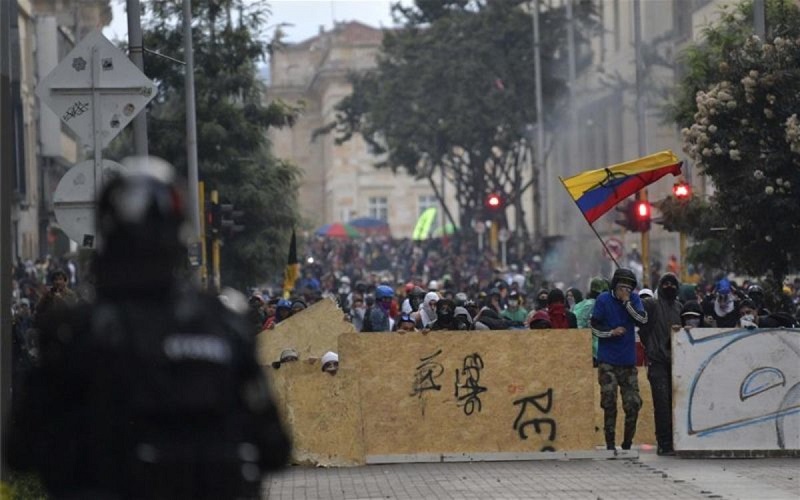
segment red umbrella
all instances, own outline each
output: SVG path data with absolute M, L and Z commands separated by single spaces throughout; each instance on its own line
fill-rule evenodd
M 357 229 L 347 224 L 337 223 L 329 223 L 331 224 L 326 224 L 315 231 L 316 236 L 322 236 L 347 239 L 358 238 L 360 234 Z

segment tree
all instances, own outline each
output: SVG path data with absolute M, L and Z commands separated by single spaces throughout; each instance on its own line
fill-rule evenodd
M 441 168 L 454 185 L 459 208 L 458 222 L 449 214 L 452 223 L 467 228 L 481 213 L 485 196 L 491 192 L 504 192 L 508 206 L 517 206 L 517 221 L 524 225 L 519 198 L 532 184 L 522 170 L 531 163 L 531 150 L 526 138 L 536 120 L 531 16 L 525 0 L 417 0 L 413 7 L 393 6 L 394 17 L 405 24 L 402 29 L 385 32 L 377 67 L 373 70 L 352 76 L 353 92 L 337 105 L 337 120 L 326 129 L 336 128 L 339 143 L 360 132 L 375 155 L 386 155 L 375 165 L 379 168 L 401 169 L 418 178 L 428 178 L 433 189 L 439 195 L 433 174 Z M 545 10 L 540 17 L 543 92 L 547 115 L 553 117 L 566 96 L 566 48 L 567 24 L 565 6 Z M 586 42 L 585 33 L 597 26 L 592 2 L 583 1 L 575 4 L 576 45 Z
M 245 213 L 241 223 L 245 226 L 245 231 L 226 240 L 222 252 L 222 282 L 241 288 L 279 277 L 285 266 L 291 229 L 299 218 L 297 208 L 297 190 L 300 174 L 296 167 L 273 156 L 266 135 L 268 127 L 292 125 L 297 110 L 278 101 L 268 106 L 263 105 L 263 86 L 256 76 L 256 63 L 264 58 L 271 47 L 262 34 L 270 10 L 264 2 L 245 2 L 241 0 L 194 0 L 192 4 L 199 170 L 207 191 L 218 189 L 222 202 L 233 204 Z M 158 83 L 158 94 L 151 105 L 148 124 L 150 153 L 167 159 L 186 174 L 184 67 L 171 60 L 146 53 L 145 67 L 148 75 Z M 146 49 L 180 59 L 183 54 L 181 2 L 170 0 L 151 0 L 144 33 L 144 44 Z
M 683 129 L 684 149 L 699 170 L 713 181 L 716 190 L 709 200 L 709 223 L 727 230 L 708 235 L 708 227 L 695 227 L 691 234 L 700 240 L 712 238 L 722 242 L 737 269 L 755 275 L 767 275 L 773 292 L 777 292 L 785 276 L 800 267 L 800 123 L 800 9 L 789 0 L 772 0 L 767 2 L 769 34 L 764 42 L 752 34 L 752 3 L 746 2 L 723 12 L 720 22 L 706 28 L 703 41 L 688 48 L 682 57 L 687 70 L 680 84 L 671 115 Z

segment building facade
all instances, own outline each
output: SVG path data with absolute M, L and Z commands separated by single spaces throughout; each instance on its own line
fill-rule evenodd
M 387 221 L 394 237 L 410 237 L 420 214 L 429 207 L 440 207 L 428 179 L 417 180 L 401 171 L 394 173 L 388 169 L 378 169 L 373 165 L 382 158 L 372 155 L 361 137 L 357 136 L 341 145 L 335 144 L 335 132 L 316 136 L 313 132 L 335 121 L 335 105 L 353 91 L 347 76 L 354 71 L 363 71 L 375 67 L 377 54 L 382 40 L 382 31 L 357 22 L 344 22 L 305 41 L 287 46 L 271 55 L 268 98 L 304 103 L 305 111 L 293 127 L 269 132 L 275 155 L 292 162 L 301 168 L 304 174 L 300 190 L 299 200 L 302 213 L 310 229 L 326 223 L 345 222 L 360 217 L 372 217 Z M 452 186 L 444 186 L 445 200 L 451 211 L 455 208 Z M 434 176 L 440 190 L 438 177 Z

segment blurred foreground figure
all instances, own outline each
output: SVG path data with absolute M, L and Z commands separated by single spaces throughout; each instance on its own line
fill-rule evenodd
M 190 288 L 176 273 L 186 264 L 186 248 L 183 240 L 184 210 L 181 196 L 169 179 L 133 172 L 109 181 L 100 200 L 98 221 L 99 243 L 95 263 L 97 292 L 95 305 L 53 307 L 41 321 L 41 362 L 22 389 L 21 403 L 15 408 L 8 455 L 12 467 L 37 471 L 53 498 L 166 498 L 258 498 L 264 473 L 284 466 L 290 448 L 254 353 L 252 327 L 245 315 L 231 311 L 216 297 Z

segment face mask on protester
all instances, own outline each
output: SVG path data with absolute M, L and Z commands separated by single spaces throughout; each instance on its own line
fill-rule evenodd
M 753 314 L 746 314 L 740 317 L 740 327 L 746 328 L 749 327 L 757 327 L 755 315 Z
M 574 297 L 570 296 L 567 297 L 567 302 L 570 308 L 574 307 L 575 303 L 575 301 Z
M 677 296 L 677 288 L 672 286 L 668 286 L 666 287 L 662 287 L 659 293 L 665 298 L 669 300 L 674 300 Z
M 697 327 L 700 325 L 701 319 L 699 318 L 690 318 L 692 319 L 687 319 L 685 323 L 686 327 Z
M 508 303 L 509 307 L 517 307 L 519 303 L 518 300 L 512 299 L 511 301 L 510 299 Z

